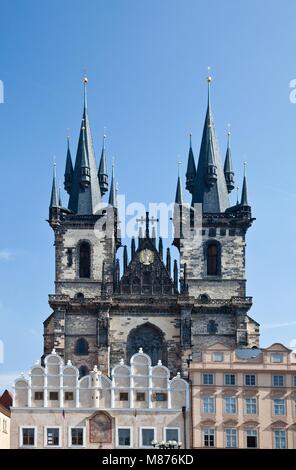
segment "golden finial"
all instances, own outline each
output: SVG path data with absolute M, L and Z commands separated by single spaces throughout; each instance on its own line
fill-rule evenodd
M 209 65 L 207 68 L 208 72 L 207 81 L 209 84 L 212 80 L 212 76 L 210 74 L 211 68 Z

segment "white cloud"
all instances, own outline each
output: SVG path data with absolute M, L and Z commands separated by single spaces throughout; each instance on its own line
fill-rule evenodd
M 14 259 L 15 257 L 15 253 L 11 251 L 6 249 L 2 249 L 1 251 L 0 249 L 0 261 L 10 261 Z
M 287 327 L 291 326 L 296 325 L 296 321 L 292 321 L 290 322 L 281 323 L 265 324 L 261 325 L 261 329 L 269 329 L 278 328 Z

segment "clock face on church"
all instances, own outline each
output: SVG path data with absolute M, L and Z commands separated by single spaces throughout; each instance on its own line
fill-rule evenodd
M 142 264 L 145 265 L 149 265 L 153 263 L 154 259 L 154 252 L 148 249 L 143 249 L 140 253 L 139 255 L 139 259 Z

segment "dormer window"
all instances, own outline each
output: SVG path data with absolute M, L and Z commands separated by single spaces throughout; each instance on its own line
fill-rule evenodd
M 271 359 L 272 363 L 283 363 L 284 355 L 281 353 L 274 353 L 271 355 Z

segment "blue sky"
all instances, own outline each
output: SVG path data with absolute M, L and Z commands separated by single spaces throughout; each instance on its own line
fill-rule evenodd
M 50 194 L 53 155 L 56 156 L 58 172 L 61 176 L 64 170 L 67 127 L 70 131 L 72 154 L 75 154 L 82 109 L 82 78 L 86 70 L 89 81 L 89 112 L 97 156 L 100 150 L 103 128 L 107 128 L 109 157 L 116 156 L 116 171 L 121 193 L 126 193 L 128 201 L 171 201 L 175 192 L 177 159 L 183 161 L 182 170 L 184 176 L 188 149 L 188 133 L 193 132 L 194 153 L 197 158 L 205 112 L 207 66 L 211 65 L 213 78 L 212 99 L 215 122 L 223 159 L 225 154 L 227 123 L 231 123 L 233 157 L 237 183 L 241 185 L 243 161 L 248 161 L 249 193 L 256 221 L 247 236 L 247 293 L 255 298 L 251 316 L 261 323 L 261 345 L 265 346 L 276 341 L 289 345 L 296 336 L 296 321 L 293 297 L 295 274 L 296 191 L 295 187 L 296 153 L 296 105 L 289 101 L 289 82 L 296 77 L 295 45 L 296 41 L 295 17 L 296 5 L 294 1 L 180 0 L 85 0 L 9 1 L 1 0 L 0 59 L 0 79 L 4 82 L 5 102 L 0 104 L 1 212 L 2 229 L 0 233 L 0 337 L 5 347 L 4 363 L 0 365 L 0 388 L 6 385 L 17 371 L 27 370 L 42 354 L 42 323 L 50 312 L 46 297 L 54 290 L 54 262 L 53 235 L 46 221 Z

